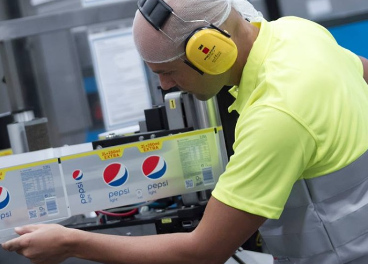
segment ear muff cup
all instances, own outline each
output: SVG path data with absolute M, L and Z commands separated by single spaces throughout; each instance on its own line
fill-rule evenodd
M 212 75 L 217 75 L 225 72 L 231 68 L 237 59 L 238 52 L 236 44 L 231 40 L 232 39 L 216 29 L 208 27 L 210 28 L 201 28 L 194 31 L 187 39 L 185 48 L 187 59 L 196 67 L 205 73 Z

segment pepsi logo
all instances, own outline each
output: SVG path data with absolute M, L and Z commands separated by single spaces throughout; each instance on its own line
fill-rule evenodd
M 78 181 L 82 179 L 83 177 L 83 172 L 80 170 L 75 170 L 72 175 L 75 180 Z
M 122 185 L 127 182 L 128 176 L 128 171 L 126 167 L 120 163 L 112 163 L 105 168 L 103 174 L 103 178 L 106 184 L 112 187 L 118 187 Z
M 142 165 L 142 169 L 143 173 L 147 178 L 155 180 L 160 178 L 163 177 L 167 169 L 167 165 L 165 160 L 162 157 L 158 156 L 151 156 L 146 159 L 145 160 Z
M 8 190 L 4 187 L 1 187 L 0 185 L 0 210 L 1 210 L 7 207 L 10 201 L 10 195 Z

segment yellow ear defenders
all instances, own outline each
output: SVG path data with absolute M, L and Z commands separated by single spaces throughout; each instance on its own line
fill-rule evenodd
M 188 60 L 184 60 L 185 63 L 201 74 L 206 73 L 212 75 L 217 75 L 225 72 L 231 68 L 237 59 L 238 52 L 236 44 L 231 40 L 231 36 L 226 32 L 211 24 L 208 27 L 198 28 L 191 33 L 186 40 L 185 47 L 186 56 Z M 162 0 L 138 0 L 138 8 L 147 21 L 157 30 L 161 31 L 162 27 L 169 17 L 172 14 L 176 15 L 168 4 Z M 179 17 L 178 18 L 185 22 L 184 20 Z
M 235 62 L 238 54 L 237 46 L 231 39 L 229 34 L 214 26 L 215 25 L 210 25 L 210 27 L 202 28 L 195 30 L 187 37 L 185 49 L 187 58 L 192 64 L 205 73 L 212 75 L 217 75 L 225 72 L 231 68 Z

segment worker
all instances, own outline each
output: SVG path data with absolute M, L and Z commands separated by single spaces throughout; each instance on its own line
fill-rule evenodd
M 193 94 L 200 100 L 206 100 L 216 95 L 223 87 L 234 86 L 229 91 L 235 98 L 228 111 L 237 111 L 239 116 L 235 130 L 234 153 L 213 191 L 201 221 L 193 232 L 135 237 L 112 236 L 65 228 L 59 225 L 33 225 L 17 228 L 18 237 L 1 245 L 5 250 L 18 252 L 37 264 L 58 263 L 69 257 L 76 257 L 104 263 L 163 263 L 174 264 L 224 263 L 258 228 L 268 250 L 277 263 L 319 264 L 368 263 L 368 129 L 368 61 L 339 46 L 328 30 L 313 22 L 295 17 L 285 17 L 268 23 L 246 0 L 140 0 L 133 26 L 134 41 L 142 58 L 159 77 L 163 90 L 175 87 Z

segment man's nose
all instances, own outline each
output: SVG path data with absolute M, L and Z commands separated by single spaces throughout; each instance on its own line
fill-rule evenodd
M 170 77 L 166 76 L 160 74 L 159 76 L 161 87 L 164 90 L 168 90 L 176 86 L 176 82 Z

